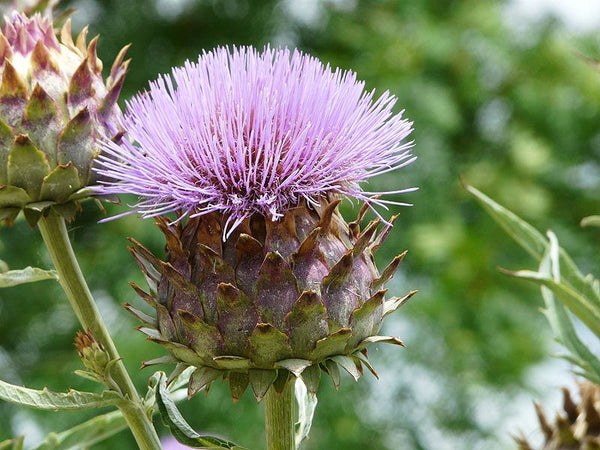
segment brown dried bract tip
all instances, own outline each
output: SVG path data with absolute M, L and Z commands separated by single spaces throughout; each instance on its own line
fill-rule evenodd
M 74 340 L 74 344 L 80 355 L 82 355 L 82 353 L 85 349 L 92 348 L 94 344 L 100 347 L 100 345 L 95 339 L 89 332 L 78 331 Z
M 579 384 L 579 394 L 575 397 L 567 388 L 562 388 L 563 399 L 562 411 L 557 413 L 553 422 L 549 421 L 540 404 L 536 402 L 534 404 L 540 427 L 543 433 L 545 442 L 541 448 L 543 450 L 583 450 L 600 449 L 600 410 L 597 402 L 600 389 L 598 385 L 586 381 Z M 522 433 L 515 440 L 521 450 L 528 450 L 533 448 Z

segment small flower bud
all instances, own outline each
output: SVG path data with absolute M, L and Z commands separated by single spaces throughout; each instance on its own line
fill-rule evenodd
M 79 331 L 75 338 L 74 343 L 80 358 L 87 369 L 99 377 L 104 378 L 106 374 L 110 359 L 109 356 L 100 343 L 96 341 L 94 337 L 88 332 L 83 332 Z

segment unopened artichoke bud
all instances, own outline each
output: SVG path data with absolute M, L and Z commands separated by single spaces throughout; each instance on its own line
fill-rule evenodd
M 107 376 L 111 365 L 109 355 L 99 342 L 88 332 L 83 332 L 79 331 L 75 338 L 74 343 L 80 358 L 86 368 L 98 381 L 103 381 Z
M 574 398 L 567 388 L 562 388 L 563 394 L 563 410 L 557 413 L 554 421 L 549 421 L 538 403 L 535 404 L 536 411 L 545 441 L 542 447 L 534 447 L 522 436 L 516 439 L 520 450 L 531 450 L 535 448 L 540 448 L 544 450 L 600 450 L 600 386 L 587 381 L 579 384 L 579 396 Z
M 96 53 L 98 36 L 87 43 L 87 27 L 73 42 L 69 21 L 60 29 L 59 38 L 49 19 L 37 13 L 30 17 L 16 12 L 6 18 L 0 34 L 0 218 L 10 224 L 22 210 L 33 227 L 42 215 L 52 208 L 68 219 L 72 218 L 80 201 L 92 195 L 88 187 L 97 183 L 97 177 L 92 169 L 100 152 L 97 142 L 101 135 L 116 139 L 121 136 L 117 123 L 120 112 L 116 103 L 126 74 L 128 61 L 124 61 L 126 47 L 119 53 L 105 83 L 102 77 L 102 63 Z
M 399 307 L 414 293 L 386 299 L 385 283 L 391 278 L 404 254 L 397 256 L 381 274 L 374 265 L 373 252 L 381 246 L 394 221 L 386 222 L 378 235 L 379 218 L 360 230 L 360 223 L 370 206 L 397 202 L 381 199 L 378 192 L 364 192 L 358 185 L 374 175 L 406 165 L 413 160 L 410 143 L 404 143 L 412 124 L 391 112 L 396 98 L 384 92 L 375 102 L 352 72 L 332 71 L 313 58 L 296 51 L 265 49 L 261 54 L 252 48 L 220 49 L 201 55 L 197 64 L 190 63 L 152 84 L 148 93 L 133 98 L 122 123 L 131 140 L 106 143 L 100 173 L 114 180 L 106 183 L 106 192 L 138 194 L 142 199 L 135 210 L 156 220 L 166 239 L 166 255 L 163 261 L 133 239 L 132 252 L 148 280 L 149 293 L 134 285 L 137 293 L 155 309 L 154 317 L 126 306 L 145 323 L 139 329 L 171 354 L 145 364 L 176 362 L 179 371 L 186 366 L 196 367 L 189 386 L 190 397 L 219 377 L 227 378 L 234 401 L 250 386 L 259 401 L 271 386 L 281 389 L 290 375 L 302 377 L 310 392 L 316 393 L 323 371 L 339 387 L 341 367 L 357 379 L 365 366 L 374 373 L 367 357 L 366 347 L 379 341 L 403 345 L 398 338 L 378 335 L 384 317 Z M 357 219 L 348 224 L 336 209 L 342 197 L 352 197 L 366 202 Z M 167 212 L 175 212 L 179 219 L 163 217 Z

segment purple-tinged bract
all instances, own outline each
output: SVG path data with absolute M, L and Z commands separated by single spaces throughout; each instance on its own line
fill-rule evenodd
M 363 82 L 357 81 L 355 73 L 325 66 L 315 58 L 297 51 L 266 48 L 262 53 L 252 48 L 220 48 L 201 55 L 197 63 L 190 62 L 150 84 L 150 89 L 130 100 L 123 124 L 134 144 L 124 140 L 119 143 L 106 142 L 104 168 L 99 172 L 116 180 L 108 185 L 106 192 L 135 194 L 143 198 L 135 207 L 145 216 L 150 217 L 174 211 L 192 215 L 219 212 L 228 216 L 230 231 L 244 219 L 256 213 L 275 219 L 304 200 L 315 207 L 328 194 L 339 194 L 354 197 L 376 205 L 389 201 L 372 198 L 374 193 L 364 192 L 358 184 L 373 176 L 404 166 L 415 159 L 410 152 L 411 143 L 402 142 L 411 131 L 411 123 L 392 111 L 396 98 L 385 92 L 375 101 L 373 91 L 366 93 Z

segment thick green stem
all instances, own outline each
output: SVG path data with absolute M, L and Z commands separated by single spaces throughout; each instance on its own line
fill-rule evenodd
M 120 409 L 141 450 L 161 450 L 160 442 L 152 423 L 146 413 L 142 402 L 122 362 L 112 339 L 97 308 L 94 300 L 82 274 L 68 237 L 64 219 L 57 214 L 51 212 L 48 216 L 41 219 L 38 224 L 40 230 L 59 277 L 59 281 L 65 292 L 82 326 L 100 342 L 109 354 L 111 358 L 118 361 L 113 367 L 113 376 L 122 393 L 131 400 L 128 404 Z
M 294 426 L 295 422 L 294 413 L 294 385 L 295 379 L 291 376 L 281 394 L 277 393 L 273 386 L 271 386 L 265 397 L 265 428 L 266 434 L 267 450 L 295 450 L 295 439 Z

